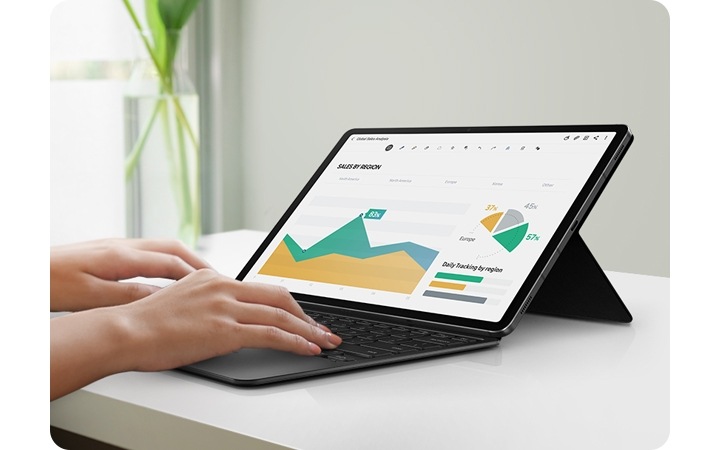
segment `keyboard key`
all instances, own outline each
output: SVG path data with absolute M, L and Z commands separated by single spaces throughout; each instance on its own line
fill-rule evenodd
M 389 330 L 381 329 L 373 329 L 368 332 L 378 336 L 385 336 L 390 334 L 390 332 Z
M 420 350 L 440 348 L 443 346 L 437 344 L 419 341 L 409 341 L 398 345 Z
M 348 362 L 355 361 L 356 359 L 350 356 L 346 355 L 331 355 L 326 358 L 333 361 L 344 362 Z
M 390 335 L 397 337 L 408 337 L 417 336 L 417 334 L 413 334 L 412 332 L 408 331 L 396 331 L 394 330 L 390 332 Z
M 429 343 L 446 346 L 447 345 L 458 345 L 462 343 L 455 341 L 433 337 L 422 336 L 424 337 L 419 337 L 414 339 L 417 341 L 425 342 Z
M 365 344 L 362 346 L 382 350 L 394 353 L 404 353 L 413 351 L 417 350 L 414 348 L 404 347 L 400 345 L 396 344 L 380 342 L 375 342 L 371 344 Z
M 476 341 L 478 340 L 468 338 L 460 337 L 452 337 L 451 340 L 460 344 L 470 344 L 478 342 Z
M 389 352 L 384 350 L 376 349 L 358 345 L 342 343 L 337 349 L 344 352 L 366 358 L 370 358 L 392 354 Z
M 332 356 L 336 356 L 343 355 L 343 352 L 336 350 L 323 350 L 318 356 L 327 358 Z
M 364 338 L 361 336 L 355 336 L 350 338 L 346 338 L 342 336 L 341 336 L 343 339 L 343 343 L 352 344 L 366 344 L 374 341 L 370 339 Z
M 413 340 L 408 337 L 387 336 L 383 336 L 378 339 L 379 342 L 392 343 L 403 343 L 408 341 L 412 341 Z

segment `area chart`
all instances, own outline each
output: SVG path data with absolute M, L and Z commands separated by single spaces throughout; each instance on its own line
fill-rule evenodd
M 260 270 L 260 274 L 347 286 L 410 294 L 413 291 L 437 255 L 437 251 L 412 242 L 405 242 L 374 246 L 370 244 L 362 214 L 308 248 L 302 248 L 288 233 Z

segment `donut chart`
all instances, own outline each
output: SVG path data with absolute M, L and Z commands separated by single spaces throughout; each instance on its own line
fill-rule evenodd
M 480 221 L 481 223 L 498 243 L 509 252 L 512 252 L 525 238 L 529 225 L 524 219 L 523 215 L 520 211 L 513 209 L 509 209 L 505 212 L 498 212 L 488 215 Z

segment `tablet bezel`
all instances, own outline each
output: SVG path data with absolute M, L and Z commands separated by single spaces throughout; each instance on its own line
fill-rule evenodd
M 243 280 L 250 270 L 285 224 L 350 136 L 361 134 L 440 134 L 507 133 L 592 133 L 615 132 L 614 137 L 563 218 L 544 250 L 539 257 L 503 316 L 498 322 L 493 322 L 359 302 L 292 292 L 293 296 L 299 301 L 372 313 L 461 328 L 492 337 L 502 337 L 512 332 L 529 305 L 568 240 L 580 227 L 595 203 L 634 138 L 626 125 L 614 124 L 610 125 L 553 125 L 419 128 L 360 128 L 348 130 L 343 135 L 238 275 L 236 279 Z

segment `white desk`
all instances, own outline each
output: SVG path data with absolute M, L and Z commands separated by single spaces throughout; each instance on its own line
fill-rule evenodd
M 669 279 L 609 272 L 610 279 L 636 319 L 630 326 L 529 315 L 496 347 L 466 354 L 260 388 L 237 388 L 174 371 L 155 373 L 125 373 L 109 377 L 51 403 L 51 425 L 122 447 L 144 449 L 203 449 L 288 447 L 306 449 L 488 448 L 493 449 L 648 449 L 660 446 L 669 433 Z M 264 236 L 263 232 L 239 231 L 203 237 L 199 251 L 221 272 L 234 277 Z

